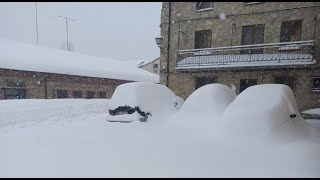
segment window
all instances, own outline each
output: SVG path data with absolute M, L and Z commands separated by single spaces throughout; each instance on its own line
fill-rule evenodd
M 240 79 L 240 93 L 247 88 L 254 85 L 257 85 L 257 79 Z
M 246 45 L 259 44 L 263 44 L 264 42 L 264 29 L 265 29 L 264 25 L 254 25 L 250 26 L 243 26 L 242 29 L 242 34 L 241 45 Z M 247 50 L 241 50 L 241 53 L 244 54 L 259 54 L 263 53 L 263 49 L 249 49 Z
M 285 21 L 281 23 L 281 29 L 280 38 L 280 42 L 281 42 L 300 41 L 301 39 L 302 20 L 296 20 L 294 21 Z
M 213 8 L 213 2 L 196 2 L 196 10 L 211 9 Z
M 203 30 L 201 31 L 195 31 L 195 49 L 208 48 L 212 47 L 211 46 L 211 42 L 212 34 L 211 30 Z
M 215 83 L 215 78 L 213 77 L 200 77 L 196 78 L 195 90 L 196 89 L 197 89 L 205 85 Z
M 274 78 L 274 82 L 277 84 L 283 84 L 288 85 L 293 91 L 294 87 L 294 77 L 290 76 L 279 76 Z
M 57 90 L 57 98 L 68 98 L 68 91 L 66 90 Z
M 73 98 L 82 98 L 82 91 L 73 91 Z
M 153 64 L 153 70 L 156 71 L 158 70 L 158 64 Z
M 87 99 L 91 99 L 94 98 L 94 91 L 87 91 L 86 97 Z
M 100 91 L 99 94 L 99 98 L 106 98 L 106 92 L 104 91 Z
M 314 91 L 320 91 L 320 77 L 313 77 L 312 80 L 312 86 L 311 90 Z
M 11 88 L 8 88 L 4 89 L 5 100 L 6 99 L 25 99 L 26 97 L 25 89 L 19 89 Z
M 263 2 L 244 2 L 244 5 L 248 5 L 259 4 Z

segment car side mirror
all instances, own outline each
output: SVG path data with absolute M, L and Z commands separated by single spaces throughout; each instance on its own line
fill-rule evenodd
M 296 116 L 296 114 L 290 114 L 290 118 L 295 118 Z

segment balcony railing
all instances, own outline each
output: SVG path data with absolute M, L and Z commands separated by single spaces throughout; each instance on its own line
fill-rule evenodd
M 260 44 L 224 47 L 210 48 L 199 49 L 179 50 L 177 54 L 177 69 L 189 69 L 208 68 L 231 67 L 265 66 L 292 65 L 302 65 L 313 64 L 315 63 L 314 56 L 314 41 L 310 40 L 311 41 L 304 41 L 286 42 L 278 43 Z

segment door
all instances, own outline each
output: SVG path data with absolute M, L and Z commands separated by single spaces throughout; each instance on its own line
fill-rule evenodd
M 251 26 L 243 26 L 242 29 L 242 36 L 241 45 L 246 45 L 259 44 L 263 44 L 264 42 L 264 25 L 255 25 Z M 261 54 L 263 53 L 263 49 L 261 48 L 259 49 L 253 49 L 241 50 L 241 54 Z

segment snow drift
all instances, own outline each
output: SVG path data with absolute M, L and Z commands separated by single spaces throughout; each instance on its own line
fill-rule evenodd
M 53 119 L 57 120 L 65 118 L 69 118 L 76 117 L 84 113 L 89 114 L 99 113 L 103 112 L 107 113 L 108 103 L 109 99 L 21 99 L 17 100 L 0 100 L 0 127 L 5 126 L 12 125 L 38 122 L 42 122 L 49 119 L 53 120 Z
M 220 118 L 224 111 L 231 102 L 235 99 L 236 95 L 234 91 L 226 85 L 220 84 L 210 84 L 203 86 L 193 92 L 186 100 L 179 111 L 170 119 L 174 123 L 181 126 L 186 126 L 190 128 L 203 128 L 213 130 L 218 123 L 219 125 Z

